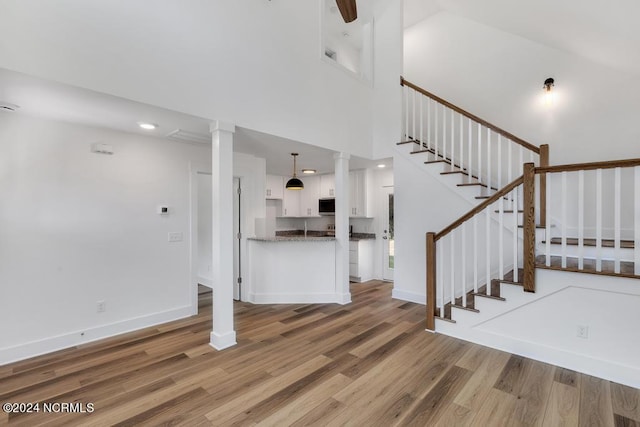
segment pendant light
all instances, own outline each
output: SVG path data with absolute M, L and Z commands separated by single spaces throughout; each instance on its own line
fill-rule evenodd
M 299 179 L 297 178 L 296 171 L 296 158 L 298 155 L 298 153 L 291 153 L 292 156 L 294 161 L 293 174 L 292 178 L 288 180 L 285 187 L 289 190 L 301 190 L 305 187 L 304 186 L 303 182 Z

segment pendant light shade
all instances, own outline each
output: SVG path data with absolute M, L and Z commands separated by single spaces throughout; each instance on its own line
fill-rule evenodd
M 289 190 L 301 190 L 305 187 L 304 186 L 303 182 L 299 179 L 297 178 L 296 171 L 296 158 L 298 155 L 298 153 L 290 153 L 293 157 L 294 161 L 293 174 L 292 178 L 288 180 L 285 187 Z

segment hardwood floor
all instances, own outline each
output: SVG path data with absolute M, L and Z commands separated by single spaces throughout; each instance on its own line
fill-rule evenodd
M 0 402 L 74 402 L 95 405 L 93 413 L 0 414 L 0 424 L 32 426 L 41 425 L 137 425 L 245 425 L 278 426 L 290 425 L 355 426 L 492 426 L 547 425 L 640 426 L 640 391 L 621 385 L 441 335 L 424 332 L 424 306 L 391 299 L 391 285 L 376 281 L 352 285 L 352 303 L 348 305 L 253 305 L 239 302 L 235 305 L 238 345 L 220 353 L 208 346 L 211 317 L 211 294 L 201 294 L 201 315 L 95 343 L 0 367 Z

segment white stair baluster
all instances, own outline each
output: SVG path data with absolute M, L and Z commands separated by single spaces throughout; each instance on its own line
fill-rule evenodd
M 491 129 L 487 128 L 487 179 L 486 183 L 487 187 L 487 195 L 491 194 L 492 169 L 491 146 Z
M 545 226 L 545 264 L 547 267 L 551 266 L 551 219 L 551 194 L 553 186 L 551 181 L 553 173 L 546 173 L 547 180 L 546 197 L 546 216 L 547 220 Z
M 423 104 L 424 96 L 420 96 L 419 100 L 420 118 L 419 124 L 420 128 L 420 150 L 424 149 L 425 147 L 424 134 L 424 127 L 423 123 L 424 119 Z
M 450 272 L 451 278 L 450 276 L 451 297 L 452 305 L 455 305 L 456 301 L 456 296 L 455 275 L 455 230 L 453 230 L 448 237 L 450 249 Z
M 596 271 L 598 272 L 602 271 L 602 195 L 602 169 L 597 169 L 596 176 Z
M 478 215 L 476 214 L 473 218 L 473 268 L 473 280 L 474 292 L 478 294 L 478 282 L 479 278 L 478 271 L 478 235 L 477 231 L 478 227 Z
M 581 270 L 584 268 L 584 170 L 580 170 L 578 174 L 578 269 Z
M 478 124 L 478 135 L 477 156 L 477 178 L 478 182 L 481 182 L 482 176 L 482 129 L 481 124 Z
M 523 146 L 521 145 L 519 145 L 519 158 L 518 175 L 522 175 L 523 173 L 523 166 L 524 162 L 523 157 Z
M 621 167 L 616 167 L 614 176 L 615 180 L 614 189 L 614 194 L 615 198 L 614 205 L 614 255 L 615 260 L 614 263 L 614 272 L 618 274 L 620 273 L 620 256 L 621 258 L 620 250 L 621 228 Z
M 471 119 L 468 119 L 468 165 L 467 169 L 468 175 L 467 182 L 471 182 L 473 173 L 472 172 L 472 165 L 473 167 L 472 159 L 473 161 L 472 154 L 473 150 L 472 149 L 472 123 Z
M 463 147 L 464 149 L 463 120 L 463 116 L 460 114 L 458 114 L 459 122 L 459 151 L 460 149 L 459 158 L 460 158 L 459 162 L 459 166 L 461 170 L 465 170 L 464 163 L 464 154 Z
M 443 106 L 442 121 L 442 128 L 443 132 L 442 141 L 442 159 L 446 161 L 447 145 L 447 121 L 446 123 L 447 110 L 445 106 Z
M 562 225 L 561 230 L 562 248 L 561 252 L 562 258 L 562 268 L 567 268 L 567 201 L 567 173 L 563 171 L 561 174 L 562 183 L 561 181 L 562 201 Z
M 504 250 L 503 246 L 504 234 L 504 198 L 500 197 L 498 202 L 499 210 L 499 246 L 498 250 L 499 258 L 499 277 L 502 281 L 504 278 Z M 517 212 L 513 214 L 517 216 Z
M 451 112 L 451 117 L 450 124 L 451 128 L 450 130 L 451 136 L 450 134 L 451 146 L 450 156 L 451 160 L 451 170 L 454 170 L 455 162 L 455 138 L 454 117 L 455 113 L 452 109 Z
M 499 133 L 498 135 L 497 146 L 497 168 L 498 166 L 497 173 L 497 188 L 500 189 L 502 188 L 502 137 Z
M 405 88 L 405 92 L 404 90 L 405 96 L 405 140 L 408 141 L 409 139 L 409 89 L 406 85 Z
M 437 243 L 437 248 L 436 252 L 437 256 L 437 265 L 438 263 L 437 271 L 438 275 L 437 284 L 440 306 L 440 317 L 444 317 L 444 305 L 445 307 L 444 289 L 444 239 L 440 239 Z
M 466 241 L 466 222 L 460 225 L 461 231 L 461 272 L 462 294 L 462 304 L 465 308 L 467 305 L 467 299 L 466 292 L 467 294 L 466 273 L 466 254 L 467 250 Z
M 438 109 L 439 104 L 436 102 L 434 106 L 434 132 L 435 130 L 434 137 L 434 160 L 438 160 L 438 153 L 439 155 L 438 146 L 438 142 L 439 138 L 438 134 L 439 126 L 438 115 L 439 107 Z
M 513 280 L 514 282 L 518 282 L 519 278 L 518 263 L 518 218 L 519 215 L 516 208 L 514 211 L 512 226 L 513 244 L 513 269 L 514 267 Z M 517 201 L 518 195 L 518 188 L 520 187 L 515 187 L 511 195 L 512 199 Z
M 416 97 L 418 92 L 414 90 L 413 94 L 412 103 L 412 135 L 414 140 L 418 140 L 418 136 L 416 132 Z
M 486 245 L 485 249 L 486 253 L 486 290 L 487 295 L 491 296 L 491 237 L 491 220 L 490 211 L 492 208 L 492 206 L 488 206 L 485 210 L 485 239 Z
M 432 138 L 431 133 L 432 129 L 431 120 L 431 106 L 432 102 L 431 98 L 427 98 L 427 148 L 431 150 L 432 144 Z
M 634 169 L 634 275 L 640 275 L 640 166 L 636 166 Z

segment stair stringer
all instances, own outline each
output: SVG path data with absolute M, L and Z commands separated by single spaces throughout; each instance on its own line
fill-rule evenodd
M 636 338 L 635 326 L 640 320 L 640 312 L 635 308 L 640 301 L 640 288 L 636 279 L 536 269 L 536 293 L 526 293 L 517 285 L 501 284 L 501 291 L 506 300 L 502 301 L 476 297 L 476 306 L 478 313 L 452 308 L 452 316 L 456 323 L 436 319 L 436 332 L 602 378 L 636 388 L 640 388 L 640 359 L 636 356 L 640 350 L 640 343 Z M 588 339 L 578 338 L 576 332 L 579 325 L 589 326 L 591 334 Z M 577 300 L 568 297 L 577 293 L 594 293 L 596 297 Z M 625 325 L 610 326 L 620 316 L 628 321 Z M 616 301 L 607 309 L 599 305 L 603 299 Z M 562 311 L 543 309 L 550 304 L 562 307 Z M 622 306 L 629 308 L 620 312 Z

